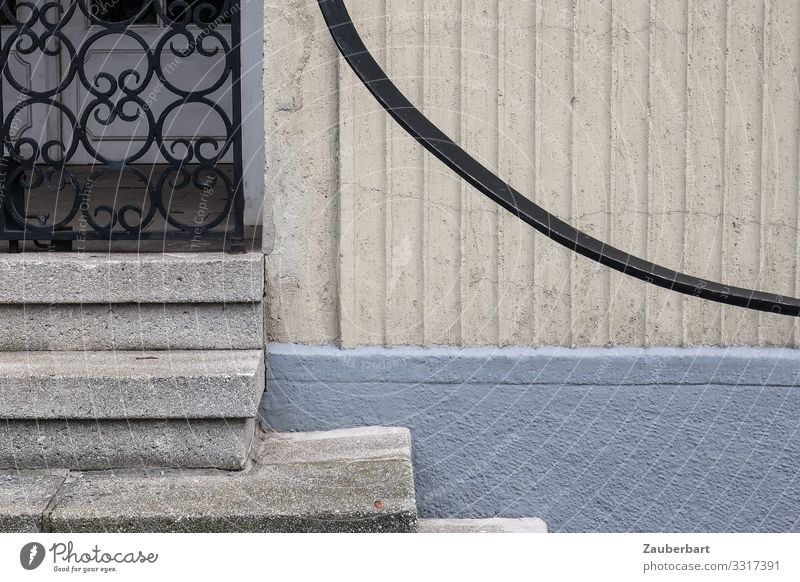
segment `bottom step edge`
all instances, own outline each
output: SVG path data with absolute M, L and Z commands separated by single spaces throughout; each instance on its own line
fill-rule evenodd
M 254 449 L 254 457 L 244 471 L 196 470 L 128 470 L 71 472 L 60 476 L 23 474 L 0 476 L 0 531 L 14 531 L 18 528 L 33 526 L 37 506 L 40 513 L 42 530 L 50 532 L 87 532 L 163 533 L 172 532 L 299 532 L 409 533 L 417 530 L 417 518 L 410 436 L 406 429 L 338 430 L 327 438 L 324 434 L 261 435 Z M 25 515 L 19 516 L 20 498 L 28 499 Z M 39 493 L 33 497 L 31 486 L 38 477 Z

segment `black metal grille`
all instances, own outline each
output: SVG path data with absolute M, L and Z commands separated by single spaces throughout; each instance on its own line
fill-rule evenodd
M 31 240 L 50 248 L 69 249 L 80 240 L 181 240 L 191 244 L 226 238 L 234 251 L 243 251 L 244 201 L 242 186 L 240 15 L 239 0 L 145 0 L 138 2 L 114 0 L 0 0 L 1 93 L 0 208 L 0 240 L 9 240 L 11 249 L 19 249 L 19 241 Z

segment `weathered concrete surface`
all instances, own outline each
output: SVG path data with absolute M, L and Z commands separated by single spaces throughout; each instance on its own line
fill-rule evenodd
M 338 54 L 316 3 L 303 0 L 266 1 L 264 28 L 264 118 L 266 126 L 266 160 L 264 222 L 264 251 L 270 255 L 265 266 L 267 298 L 265 302 L 266 319 L 270 337 L 286 341 L 324 343 L 336 341 L 339 335 L 338 287 L 337 283 L 339 206 L 339 151 Z
M 616 2 L 612 8 L 590 0 L 500 1 L 473 7 L 455 0 L 433 7 L 415 3 L 350 0 L 347 5 L 369 48 L 411 100 L 421 106 L 441 128 L 526 195 L 561 218 L 618 247 L 702 277 L 761 288 L 783 295 L 795 293 L 800 254 L 796 250 L 800 105 L 794 80 L 800 57 L 789 49 L 798 43 L 799 5 L 791 2 L 704 3 L 702 14 L 689 2 Z M 273 341 L 361 345 L 798 345 L 797 321 L 790 318 L 722 306 L 653 287 L 599 266 L 546 239 L 465 185 L 391 122 L 348 67 L 337 66 L 335 50 L 314 2 L 292 0 L 267 4 L 265 27 L 265 87 L 267 134 L 267 241 L 275 250 L 267 264 L 270 326 Z
M 795 377 L 800 369 L 800 351 L 741 348 L 523 350 L 490 348 L 374 349 L 355 350 L 269 345 L 267 389 L 261 410 L 266 426 L 282 431 L 330 429 L 373 424 L 407 426 L 412 430 L 419 509 L 421 517 L 542 517 L 552 531 L 661 531 L 800 532 L 800 479 L 796 459 L 800 457 L 800 395 Z
M 126 472 L 113 475 L 88 473 L 74 476 L 59 492 L 46 519 L 47 530 L 62 532 L 166 532 L 177 531 L 200 532 L 302 532 L 311 531 L 390 532 L 413 531 L 417 525 L 409 435 L 390 430 L 354 431 L 352 439 L 341 432 L 332 436 L 336 443 L 327 443 L 323 435 L 295 435 L 288 439 L 275 435 L 264 435 L 259 451 L 268 451 L 272 445 L 307 449 L 297 460 L 279 455 L 272 459 L 257 452 L 253 468 L 241 473 L 197 472 Z M 310 454 L 309 449 L 319 446 L 324 449 Z M 362 449 L 368 452 L 364 458 L 358 458 Z
M 370 427 L 359 427 L 355 428 L 320 432 L 298 433 L 265 433 L 260 440 L 257 456 L 260 464 L 274 464 L 379 460 L 384 459 L 405 458 L 411 449 L 411 440 L 409 431 L 404 428 Z
M 0 306 L 0 317 L 5 322 L 0 328 L 0 351 L 47 351 L 136 350 L 211 350 L 218 349 L 235 350 L 260 349 L 264 346 L 263 309 L 261 303 L 245 303 L 208 304 L 204 303 L 182 304 L 37 305 L 33 304 Z
M 418 533 L 547 533 L 547 526 L 545 522 L 538 518 L 505 519 L 501 518 L 489 518 L 485 519 L 418 519 Z
M 101 470 L 132 467 L 212 468 L 239 470 L 245 466 L 253 438 L 255 421 L 251 419 L 175 419 L 171 420 L 48 420 L 30 421 L 8 420 L 0 424 L 0 469 L 9 470 L 52 468 L 63 468 L 77 470 Z
M 218 303 L 257 302 L 263 299 L 263 256 L 260 252 L 235 255 L 220 253 L 128 254 L 122 253 L 103 254 L 75 253 L 22 253 L 0 255 L 0 304 L 58 304 L 195 303 Z
M 0 417 L 15 419 L 125 419 L 148 418 L 251 418 L 255 416 L 264 387 L 264 358 L 261 350 L 230 351 L 108 352 L 0 352 L 0 385 L 2 389 L 0 400 Z
M 66 478 L 67 472 L 50 471 L 37 474 L 31 473 L 24 474 L 10 473 L 0 474 L 0 533 L 31 533 L 41 531 L 42 518 L 51 499 Z

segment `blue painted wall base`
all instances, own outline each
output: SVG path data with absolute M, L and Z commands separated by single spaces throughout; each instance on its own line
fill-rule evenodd
M 423 517 L 541 517 L 555 531 L 800 531 L 800 393 L 796 387 L 800 370 L 800 352 L 786 349 L 718 348 L 537 348 L 409 348 L 340 350 L 332 347 L 273 344 L 268 347 L 267 391 L 261 408 L 265 426 L 281 431 L 320 430 L 367 425 L 406 426 L 412 429 L 419 510 Z

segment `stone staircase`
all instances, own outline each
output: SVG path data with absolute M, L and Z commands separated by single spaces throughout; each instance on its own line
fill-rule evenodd
M 0 255 L 0 461 L 0 532 L 414 532 L 418 527 L 409 430 L 402 428 L 363 428 L 314 433 L 262 433 L 256 414 L 265 388 L 263 310 L 263 254 L 256 252 L 245 255 L 214 253 L 156 254 L 25 253 Z M 422 522 L 421 531 L 543 531 L 540 521 L 529 524 L 495 522 Z
M 243 255 L 218 253 L 152 254 L 29 253 L 0 255 L 0 429 L 0 532 L 79 531 L 167 532 L 172 531 L 413 531 L 417 525 L 409 432 L 404 429 L 364 429 L 288 435 L 261 432 L 256 418 L 264 389 L 263 254 L 256 252 Z
M 3 254 L 0 261 L 0 401 L 0 470 L 49 469 L 97 470 L 140 467 L 241 469 L 246 465 L 255 429 L 258 403 L 264 390 L 263 323 L 263 255 L 259 252 L 240 255 L 217 253 L 130 254 L 46 253 Z

